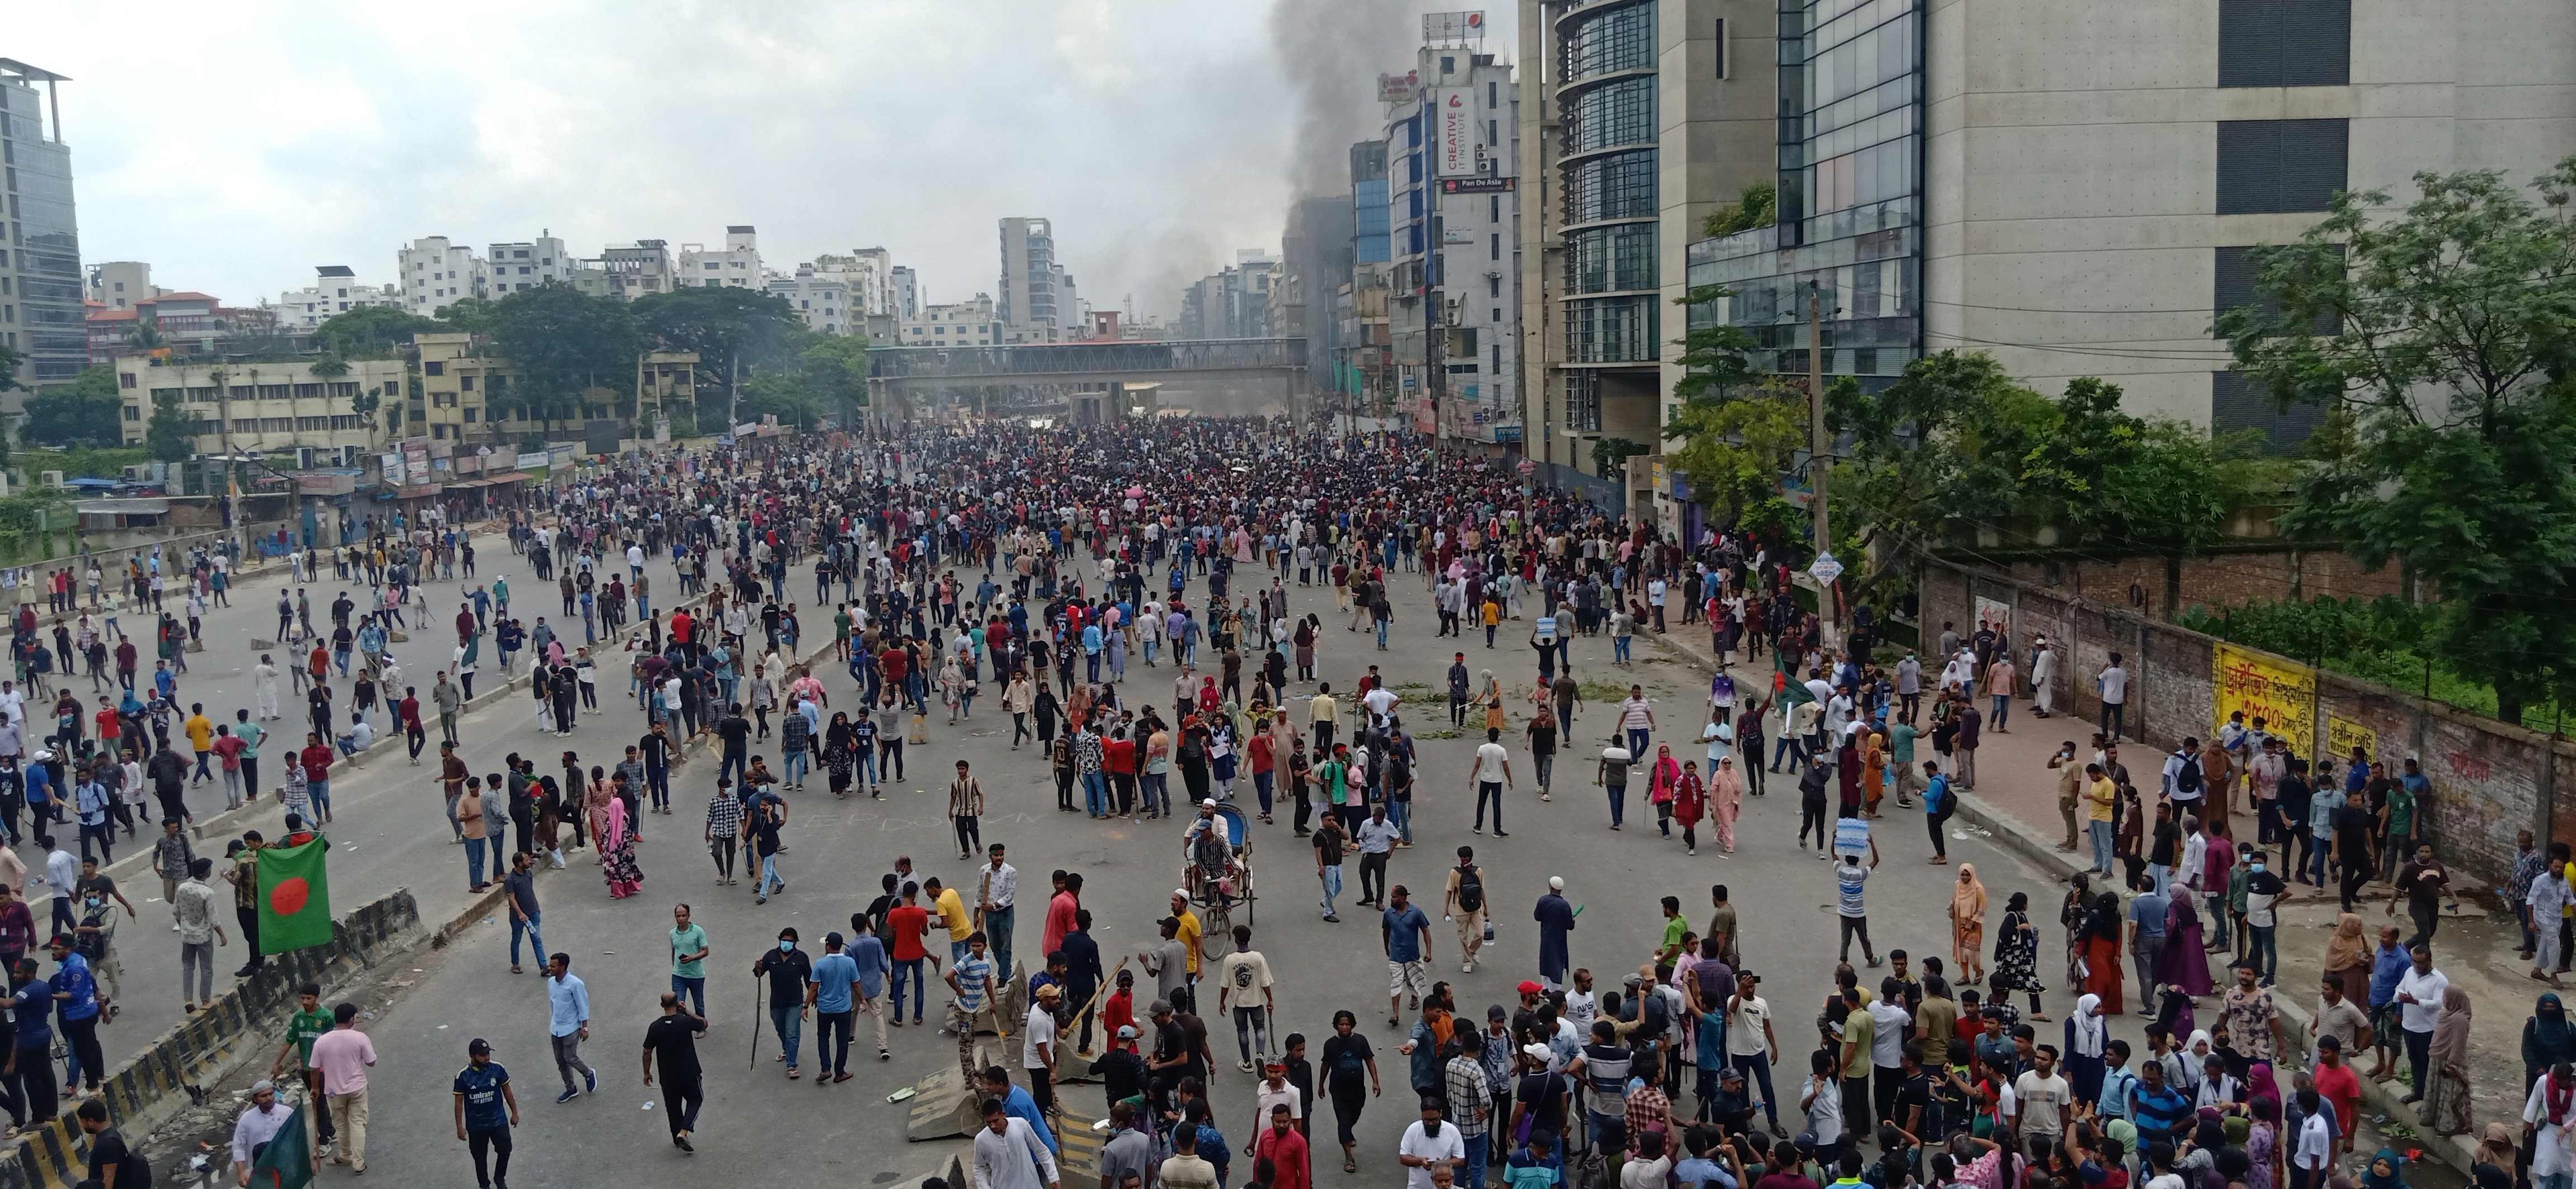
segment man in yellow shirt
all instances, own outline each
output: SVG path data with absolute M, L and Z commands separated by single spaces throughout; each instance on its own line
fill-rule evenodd
M 213 753 L 214 724 L 205 714 L 201 703 L 191 703 L 190 716 L 183 721 L 183 729 L 191 744 L 197 764 L 190 784 L 212 780 L 214 776 L 208 765 Z
M 1171 916 L 1179 922 L 1176 937 L 1184 946 L 1188 978 L 1194 985 L 1200 976 L 1202 956 L 1201 943 L 1203 924 L 1190 907 L 1188 895 L 1184 890 L 1175 889 L 1171 898 Z
M 936 876 L 924 882 L 923 888 L 932 894 L 932 911 L 948 929 L 951 945 L 952 963 L 963 960 L 968 950 L 968 939 L 974 932 L 973 918 L 966 909 L 958 892 L 953 888 L 945 886 Z
M 2087 781 L 2086 803 L 2089 835 L 2092 845 L 2094 874 L 2108 878 L 2112 873 L 2113 823 L 2118 791 L 2100 764 L 2087 764 L 2084 770 Z
M 1330 755 L 1339 705 L 1330 693 L 1329 682 L 1318 685 L 1318 692 L 1309 700 L 1309 712 L 1314 736 L 1313 745 L 1315 756 Z

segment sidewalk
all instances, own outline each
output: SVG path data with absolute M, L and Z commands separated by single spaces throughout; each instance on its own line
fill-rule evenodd
M 1954 827 L 1982 828 L 2036 866 L 2063 879 L 2089 868 L 2090 854 L 2059 849 L 2066 833 L 2057 802 L 2057 775 L 2045 763 L 2067 739 L 2087 754 L 2095 724 L 2061 714 L 2037 719 L 2029 702 L 2014 701 L 2004 730 L 1986 729 L 1976 753 L 1978 783 L 1963 796 Z M 2528 965 L 2515 957 L 2519 928 L 2509 919 L 2498 922 L 2475 901 L 2466 901 L 2457 915 L 2445 911 L 2438 936 L 2439 967 L 2479 1007 L 2471 1033 L 2473 1113 L 2477 1122 L 2518 1119 L 2523 1105 L 2520 1036 L 2532 1002 L 2547 986 L 2527 979 Z M 2326 941 L 2341 910 L 2332 891 L 2295 884 L 2279 913 L 2280 966 L 2274 994 L 2295 1047 L 2305 1052 Z M 2397 1101 L 2408 1092 L 2401 1050 L 2397 1078 L 2383 1084 L 2362 1079 L 2365 1105 L 2392 1140 L 2424 1144 L 2426 1152 L 2465 1174 L 2475 1154 L 2474 1135 L 2436 1143 L 2418 1127 L 2414 1109 Z M 1716 663 L 1702 626 L 1695 623 L 1654 639 L 1712 669 Z M 2122 758 L 2136 780 L 2154 780 L 2165 755 L 2151 745 L 2125 741 Z M 2389 916 L 2390 885 L 2376 881 L 2364 888 L 2356 908 L 2373 933 Z M 2062 938 L 2053 903 L 2033 904 L 2043 934 L 2043 955 L 2054 953 Z M 2258 832 L 2251 812 L 2232 813 L 2232 837 L 2251 840 Z M 2225 986 L 2227 953 L 2212 954 L 2213 976 Z M 1772 661 L 1766 654 L 1750 666 L 1767 680 Z M 1917 756 L 1936 759 L 1927 734 Z M 2215 1019 L 2214 1006 L 2202 1007 L 2203 1019 Z

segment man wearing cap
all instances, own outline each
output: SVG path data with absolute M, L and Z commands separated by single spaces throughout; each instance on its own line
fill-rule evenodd
M 1551 876 L 1548 882 L 1549 891 L 1539 898 L 1533 916 L 1539 927 L 1538 968 L 1545 989 L 1560 989 L 1565 986 L 1569 960 L 1568 936 L 1575 926 L 1575 911 L 1562 893 L 1566 884 L 1562 877 Z
M 1062 989 L 1059 984 L 1050 982 L 1037 987 L 1024 1020 L 1022 1065 L 1029 1082 L 1030 1094 L 1041 1112 L 1054 1113 L 1055 1105 L 1052 1078 L 1054 1068 L 1057 1030 L 1056 1013 L 1061 1002 Z
M 248 1186 L 253 1163 L 259 1155 L 259 1150 L 279 1133 L 292 1116 L 292 1112 L 279 1107 L 274 1081 L 262 1078 L 251 1086 L 251 1105 L 238 1117 L 231 1140 L 230 1152 L 239 1185 Z M 479 1147 L 477 1152 L 478 1176 L 481 1163 Z
M 1145 1059 L 1135 1048 L 1139 1030 L 1132 1024 L 1122 1024 L 1116 1029 L 1115 1042 L 1090 1064 L 1090 1072 L 1102 1082 L 1106 1099 L 1113 1107 L 1122 1100 L 1143 1094 L 1148 1084 L 1148 1070 Z

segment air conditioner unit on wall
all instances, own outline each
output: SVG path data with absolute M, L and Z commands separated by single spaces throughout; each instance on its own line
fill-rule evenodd
M 43 487 L 58 490 L 64 487 L 64 473 L 59 470 L 45 470 L 40 473 L 40 482 Z

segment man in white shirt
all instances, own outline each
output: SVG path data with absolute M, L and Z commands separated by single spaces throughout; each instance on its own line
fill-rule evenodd
M 2420 940 L 2410 947 L 2411 966 L 2397 983 L 2394 1000 L 2399 1006 L 2405 1047 L 2412 1072 L 2414 1089 L 2401 1101 L 2411 1104 L 2422 1100 L 2424 1088 L 2429 1085 L 2429 1045 L 2449 987 L 2448 977 L 2433 967 L 2430 945 Z
M 1485 807 L 1489 797 L 1493 806 L 1496 837 L 1509 837 L 1503 828 L 1501 809 L 1503 793 L 1513 782 L 1506 748 L 1499 743 L 1500 729 L 1488 728 L 1486 742 L 1478 747 L 1471 772 L 1471 784 L 1477 795 L 1476 817 L 1473 832 L 1483 834 Z
M 976 1132 L 971 1177 L 974 1189 L 1061 1189 L 1060 1177 L 1053 1154 L 1025 1121 L 1008 1115 L 999 1100 L 985 1100 L 980 1113 L 985 1126 Z
M 1407 1168 L 1407 1189 L 1433 1189 L 1432 1169 L 1436 1166 L 1448 1168 L 1454 1173 L 1465 1157 L 1464 1137 L 1455 1126 L 1443 1122 L 1440 1098 L 1427 1095 L 1421 1101 L 1420 1119 L 1407 1126 L 1399 1145 L 1399 1162 Z
M 2122 664 L 2122 655 L 2117 652 L 2111 652 L 2103 668 L 2097 672 L 2097 688 L 2101 702 L 2100 728 L 2108 738 L 2116 741 L 2123 733 L 2126 692 L 2129 676 Z

